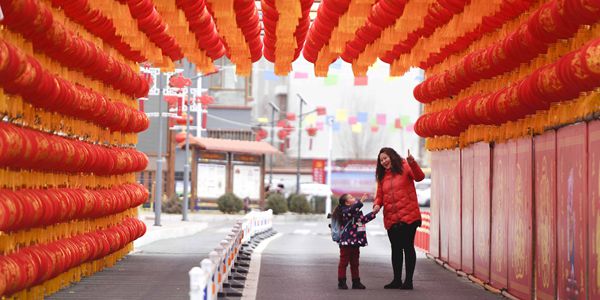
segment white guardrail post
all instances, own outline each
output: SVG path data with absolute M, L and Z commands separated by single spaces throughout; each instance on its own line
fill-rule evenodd
M 232 230 L 219 244 L 214 250 L 209 253 L 209 257 L 202 260 L 200 267 L 193 267 L 189 272 L 189 280 L 190 290 L 189 295 L 191 300 L 217 300 L 219 292 L 223 292 L 223 284 L 228 282 L 229 277 L 243 245 L 247 243 L 256 235 L 272 228 L 272 224 L 273 214 L 271 209 L 267 211 L 259 212 L 254 211 L 247 214 L 233 226 Z

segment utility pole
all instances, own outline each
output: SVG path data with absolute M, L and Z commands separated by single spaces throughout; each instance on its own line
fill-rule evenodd
M 332 180 L 331 176 L 332 172 L 332 150 L 333 142 L 332 144 L 333 137 L 332 139 L 333 133 L 333 123 L 334 121 L 332 116 L 327 116 L 328 134 L 328 149 L 327 172 L 326 179 L 328 190 L 328 195 L 325 201 L 326 209 L 325 213 L 326 217 L 332 210 L 331 204 L 332 184 Z
M 307 104 L 307 102 L 299 95 L 301 94 L 297 94 L 298 97 L 300 101 L 299 107 L 298 124 L 298 145 L 297 166 L 297 174 L 296 183 L 296 194 L 300 194 L 300 171 L 301 153 L 301 149 L 302 127 L 302 119 L 303 117 L 302 112 L 303 104 Z
M 162 153 L 163 141 L 163 124 L 162 113 L 163 91 L 163 75 L 162 70 L 158 75 L 159 102 L 158 107 L 158 113 L 159 125 L 158 132 L 159 130 L 158 139 L 158 146 L 156 164 L 156 176 L 155 199 L 154 207 L 155 213 L 155 219 L 154 226 L 161 226 L 162 193 L 162 189 L 163 181 L 162 177 L 163 161 Z

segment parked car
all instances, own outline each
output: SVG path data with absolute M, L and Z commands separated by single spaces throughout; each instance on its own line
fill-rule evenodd
M 418 202 L 420 206 L 430 207 L 431 195 L 431 179 L 427 178 L 425 178 L 420 182 L 416 182 L 415 185 L 417 196 Z

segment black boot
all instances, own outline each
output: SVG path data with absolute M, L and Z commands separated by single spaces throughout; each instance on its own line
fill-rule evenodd
M 360 282 L 360 278 L 357 278 L 352 280 L 353 284 L 352 285 L 352 289 L 366 289 L 366 287 Z
M 342 279 L 338 279 L 338 289 L 348 289 L 348 287 L 346 283 L 346 278 L 340 278 Z
M 388 284 L 384 286 L 384 289 L 400 289 L 402 285 L 402 282 L 399 280 L 394 279 L 393 281 Z
M 412 281 L 405 281 L 400 288 L 400 289 L 405 290 L 413 290 L 413 285 Z

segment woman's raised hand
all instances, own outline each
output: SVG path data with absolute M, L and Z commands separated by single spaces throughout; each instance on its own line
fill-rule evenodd
M 407 162 L 411 163 L 416 161 L 415 160 L 414 157 L 410 154 L 410 150 L 408 149 L 407 161 Z

